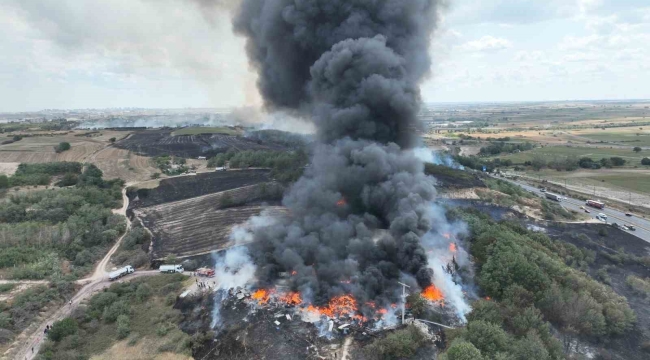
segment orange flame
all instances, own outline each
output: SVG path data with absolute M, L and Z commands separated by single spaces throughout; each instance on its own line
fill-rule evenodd
M 292 277 L 293 276 L 297 274 L 297 270 L 296 272 L 295 270 L 291 272 Z
M 489 301 L 492 299 L 488 296 L 484 298 L 486 299 L 485 300 Z
M 449 249 L 452 253 L 456 253 L 457 249 L 456 244 L 454 243 L 450 243 L 449 248 Z
M 441 291 L 432 284 L 423 290 L 421 294 L 424 298 L 430 301 L 440 301 L 444 300 L 444 297 Z
M 340 207 L 343 206 L 344 206 L 348 203 L 347 202 L 345 198 L 342 198 L 338 201 L 337 201 L 336 205 Z
M 259 289 L 256 291 L 251 295 L 252 299 L 257 300 L 260 305 L 266 304 L 269 302 L 272 292 L 272 291 L 267 290 L 263 289 Z
M 302 303 L 302 299 L 300 293 L 298 292 L 289 292 L 291 293 L 284 294 L 279 296 L 279 300 L 293 306 L 299 305 Z

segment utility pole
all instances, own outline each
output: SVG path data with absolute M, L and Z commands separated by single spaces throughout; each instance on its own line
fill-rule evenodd
M 410 286 L 400 282 L 397 283 L 401 285 L 402 285 L 403 290 L 402 295 L 402 324 L 406 323 L 405 322 L 405 310 L 406 296 L 407 298 L 406 292 L 406 288 L 410 288 Z

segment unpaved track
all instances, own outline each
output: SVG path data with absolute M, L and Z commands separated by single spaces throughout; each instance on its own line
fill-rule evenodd
M 31 360 L 36 356 L 44 339 L 44 331 L 45 327 L 70 315 L 73 310 L 82 302 L 98 291 L 111 285 L 111 283 L 108 279 L 108 273 L 105 268 L 109 262 L 111 257 L 119 247 L 123 238 L 127 234 L 130 227 L 130 222 L 127 216 L 127 227 L 124 234 L 118 239 L 114 245 L 96 267 L 92 275 L 88 278 L 77 280 L 77 283 L 85 285 L 72 297 L 69 302 L 59 309 L 53 314 L 39 324 L 35 331 L 31 326 L 18 336 L 14 342 L 15 347 L 18 342 L 20 347 L 14 358 L 17 360 Z M 139 271 L 129 276 L 123 280 L 129 280 L 144 276 L 152 276 L 160 273 L 155 270 L 148 271 Z M 112 212 L 126 216 L 126 211 L 129 199 L 126 195 L 126 191 L 127 185 L 122 191 L 123 203 L 123 207 Z M 8 358 L 3 355 L 3 359 Z M 44 281 L 41 283 L 48 283 Z

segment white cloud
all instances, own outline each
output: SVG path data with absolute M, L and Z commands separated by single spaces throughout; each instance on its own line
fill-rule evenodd
M 460 46 L 460 48 L 466 51 L 475 52 L 490 52 L 503 50 L 508 49 L 512 47 L 512 43 L 508 40 L 504 38 L 499 38 L 487 35 L 477 40 L 470 41 Z

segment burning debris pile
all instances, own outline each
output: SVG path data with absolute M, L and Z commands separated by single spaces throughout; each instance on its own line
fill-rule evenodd
M 434 204 L 436 193 L 433 179 L 425 175 L 423 163 L 411 149 L 418 144 L 414 132 L 419 125 L 416 116 L 420 109 L 419 85 L 430 69 L 428 49 L 441 5 L 437 0 L 394 1 L 334 0 L 243 0 L 234 22 L 236 31 L 246 37 L 249 59 L 259 73 L 258 85 L 268 109 L 298 112 L 314 120 L 319 141 L 315 145 L 312 161 L 302 177 L 290 188 L 283 201 L 292 216 L 280 219 L 262 215 L 233 231 L 234 242 L 252 243 L 250 255 L 243 249 L 236 250 L 236 266 L 227 265 L 229 254 L 217 259 L 217 278 L 222 289 L 252 285 L 251 299 L 260 305 L 288 300 L 292 306 L 326 319 L 346 317 L 357 322 L 384 321 L 394 315 L 398 304 L 403 303 L 401 282 L 431 301 L 442 303 L 462 321 L 469 310 L 458 269 L 470 263 L 467 254 L 453 239 L 465 231 L 462 223 L 449 223 L 442 209 Z M 241 276 L 238 267 L 254 269 Z M 219 323 L 219 312 L 215 311 L 215 324 Z

